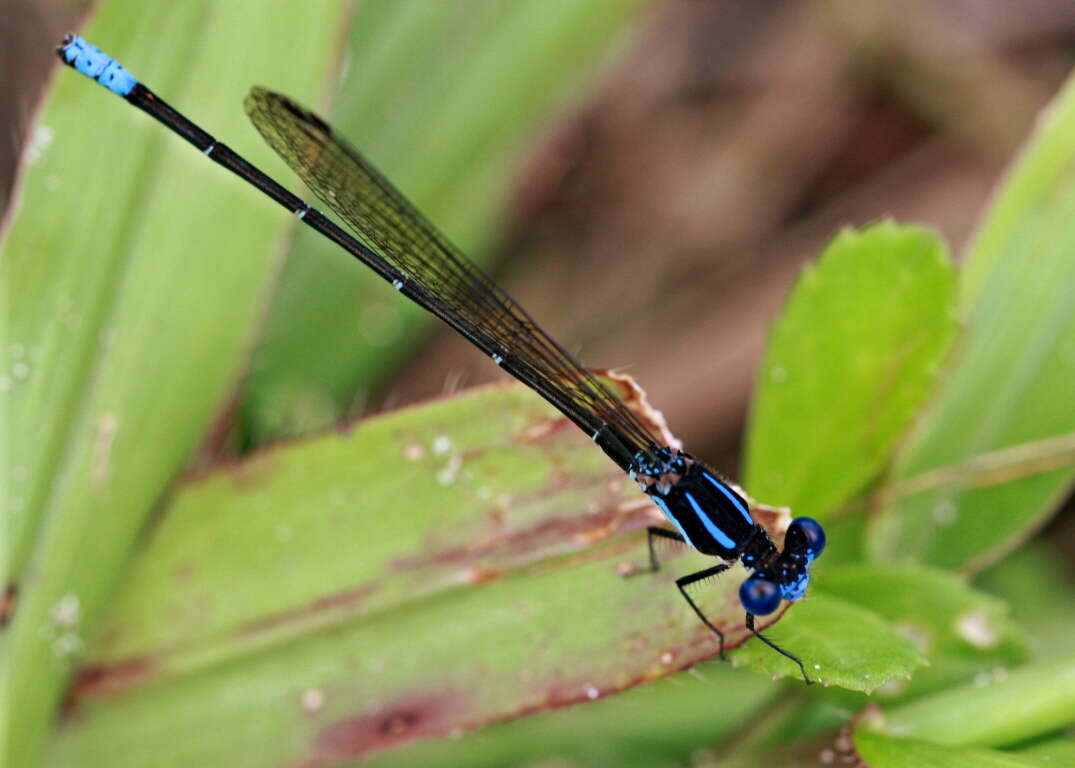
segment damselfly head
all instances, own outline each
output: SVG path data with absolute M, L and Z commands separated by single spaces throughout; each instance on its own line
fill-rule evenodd
M 776 610 L 782 600 L 797 601 L 804 597 L 810 582 L 809 565 L 824 549 L 826 541 L 824 532 L 819 522 L 807 517 L 800 517 L 793 520 L 785 534 L 784 549 L 771 563 L 756 572 L 740 586 L 740 600 L 746 612 L 757 615 L 766 615 Z

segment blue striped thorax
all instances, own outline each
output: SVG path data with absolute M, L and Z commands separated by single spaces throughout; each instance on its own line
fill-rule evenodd
M 731 561 L 739 560 L 753 575 L 742 584 L 741 600 L 748 612 L 763 615 L 776 610 L 781 600 L 795 601 L 803 597 L 809 584 L 809 566 L 825 546 L 825 537 L 820 525 L 809 518 L 796 518 L 788 528 L 782 552 L 778 550 L 763 527 L 753 520 L 748 503 L 738 491 L 688 454 L 669 448 L 660 449 L 636 456 L 629 474 L 662 511 L 689 545 L 703 553 Z
M 669 448 L 662 448 L 651 455 L 637 458 L 632 476 L 675 526 L 689 545 L 703 553 L 734 561 L 764 531 L 753 520 L 746 500 L 733 488 L 689 455 Z M 756 552 L 755 557 L 765 556 L 769 552 Z

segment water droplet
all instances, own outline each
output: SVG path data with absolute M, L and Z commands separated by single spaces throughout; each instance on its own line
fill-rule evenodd
M 79 597 L 73 593 L 67 593 L 61 597 L 50 613 L 53 622 L 57 627 L 68 629 L 77 625 L 80 619 L 81 610 Z
M 595 687 L 591 685 L 587 687 L 586 691 L 586 695 L 588 699 L 592 700 L 596 700 L 600 695 L 600 691 Z
M 787 369 L 779 365 L 775 365 L 770 368 L 769 375 L 770 381 L 775 384 L 781 384 L 786 383 L 789 377 Z
M 932 515 L 935 523 L 941 527 L 950 527 L 958 520 L 958 508 L 954 501 L 950 499 L 943 499 L 933 506 Z
M 44 124 L 39 124 L 33 132 L 26 149 L 26 157 L 28 164 L 32 165 L 36 164 L 40 161 L 51 144 L 55 135 L 55 131 L 51 127 Z
M 450 437 L 442 435 L 435 438 L 432 443 L 432 450 L 435 455 L 442 455 L 448 453 L 452 447 L 452 443 Z
M 63 658 L 69 657 L 74 655 L 81 651 L 83 644 L 81 637 L 77 633 L 71 632 L 66 632 L 55 638 L 52 644 L 52 649 L 55 656 Z
M 300 705 L 304 712 L 311 714 L 318 712 L 323 708 L 325 701 L 325 696 L 322 690 L 310 688 L 302 692 L 300 699 Z
M 437 481 L 442 485 L 449 485 L 454 482 L 463 462 L 461 455 L 456 454 L 451 456 L 447 463 L 437 474 Z
M 891 679 L 875 691 L 878 695 L 891 698 L 894 698 L 902 695 L 906 689 L 907 685 L 907 680 Z
M 987 614 L 981 610 L 971 610 L 957 617 L 955 624 L 955 633 L 969 644 L 980 649 L 986 649 L 994 647 L 999 639 L 998 631 Z
M 12 376 L 16 379 L 23 380 L 29 377 L 30 369 L 29 365 L 23 362 L 16 362 L 12 367 Z
M 931 646 L 932 634 L 928 629 L 919 625 L 909 622 L 901 622 L 896 627 L 899 633 L 914 644 L 917 649 L 924 654 L 928 652 Z
M 419 443 L 412 443 L 405 446 L 403 453 L 404 458 L 409 461 L 417 461 L 422 459 L 425 454 L 424 448 Z

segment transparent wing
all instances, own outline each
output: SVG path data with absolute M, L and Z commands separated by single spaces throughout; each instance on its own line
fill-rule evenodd
M 591 435 L 603 434 L 602 447 L 609 451 L 608 443 L 622 443 L 624 457 L 613 456 L 625 469 L 637 451 L 649 452 L 661 444 L 638 419 L 606 386 L 541 329 L 517 303 L 446 239 L 397 189 L 354 149 L 334 134 L 329 125 L 285 96 L 257 87 L 246 97 L 245 108 L 251 120 L 269 145 L 293 169 L 320 200 L 346 223 L 356 239 L 372 253 L 352 252 L 369 265 L 380 259 L 401 275 L 401 290 L 499 361 L 500 366 L 538 392 Z

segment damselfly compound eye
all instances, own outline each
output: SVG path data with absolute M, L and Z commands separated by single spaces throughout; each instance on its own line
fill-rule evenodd
M 819 556 L 826 546 L 826 537 L 822 526 L 814 519 L 807 517 L 798 517 L 793 520 L 789 526 L 786 541 L 786 547 L 805 552 L 813 558 Z
M 777 584 L 769 580 L 758 578 L 749 578 L 741 585 L 739 593 L 742 605 L 747 612 L 756 615 L 767 615 L 775 611 L 781 602 L 781 590 Z

